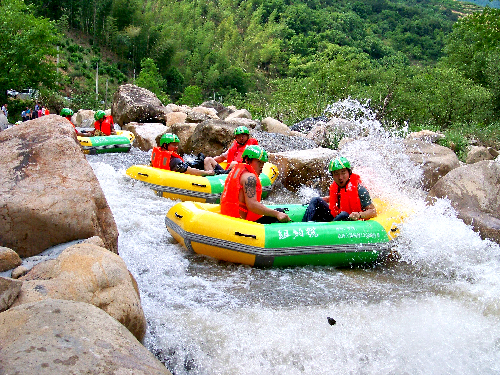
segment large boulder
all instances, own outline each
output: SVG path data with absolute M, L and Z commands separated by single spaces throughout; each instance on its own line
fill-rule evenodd
M 331 159 L 337 156 L 337 151 L 323 148 L 316 148 L 314 149 L 289 151 L 269 154 L 269 161 L 276 165 L 279 171 L 279 180 L 285 188 L 292 191 L 296 191 L 302 186 L 307 186 L 316 188 L 323 192 L 327 192 L 328 188 L 331 183 L 331 179 L 328 174 L 326 166 Z
M 4 272 L 5 271 L 10 270 L 22 264 L 22 260 L 16 252 L 11 249 L 4 247 L 0 247 L 0 272 Z
M 66 374 L 100 374 L 172 375 L 123 325 L 95 306 L 81 302 L 52 299 L 14 307 L 0 314 L 0 370 L 2 374 L 43 375 Z
M 143 339 L 146 328 L 146 321 L 140 302 L 140 298 L 136 282 L 128 270 L 125 263 L 119 256 L 91 243 L 83 243 L 67 247 L 57 258 L 37 264 L 24 276 L 19 279 L 23 281 L 21 290 L 14 306 L 52 298 L 90 303 L 102 309 L 121 323 L 139 340 Z
M 201 152 L 208 156 L 215 156 L 219 155 L 228 149 L 231 145 L 234 139 L 234 130 L 237 126 L 235 125 L 221 120 L 211 119 L 198 124 L 195 128 L 192 134 L 183 148 L 184 153 L 197 153 Z
M 217 101 L 213 100 L 209 100 L 202 103 L 200 106 L 206 108 L 215 110 L 216 115 L 218 116 L 219 112 L 222 112 L 225 108 L 223 104 Z
M 155 94 L 148 90 L 131 84 L 127 84 L 119 87 L 113 97 L 113 102 L 111 112 L 115 122 L 122 127 L 129 122 L 151 123 L 165 123 L 165 115 L 170 111 L 162 105 L 161 101 L 157 98 Z
M 316 122 L 316 125 L 307 133 L 306 137 L 311 140 L 314 140 L 320 147 L 329 148 L 337 148 L 339 142 L 345 138 L 356 139 L 365 136 L 368 132 L 367 125 L 361 125 L 355 122 L 339 118 L 332 118 L 326 123 L 320 121 Z
M 95 121 L 94 116 L 95 112 L 92 110 L 86 110 L 80 109 L 77 113 L 73 115 L 75 117 L 75 121 L 74 125 L 78 127 L 87 128 L 94 128 L 94 123 Z
M 198 125 L 193 123 L 184 123 L 180 124 L 176 124 L 172 125 L 170 131 L 178 136 L 180 141 L 178 151 L 179 154 L 183 154 L 192 152 L 192 150 L 187 151 L 186 147 L 195 131 Z M 159 143 L 160 137 L 157 137 L 158 145 Z
M 424 190 L 429 191 L 439 179 L 452 170 L 460 166 L 460 163 L 455 153 L 450 149 L 436 144 L 410 139 L 404 140 L 405 150 L 406 153 L 414 164 L 419 165 L 423 170 L 423 177 L 422 184 Z
M 252 116 L 248 110 L 244 109 L 240 109 L 233 112 L 226 117 L 225 116 L 225 121 L 231 122 L 234 118 L 235 119 L 239 118 L 252 119 Z
M 186 122 L 187 114 L 183 112 L 171 112 L 166 115 L 166 125 L 169 126 L 174 125 L 172 124 L 184 123 Z
M 13 278 L 0 277 L 0 312 L 4 311 L 11 307 L 12 304 L 17 297 L 20 292 L 23 282 L 19 280 L 11 279 Z
M 315 141 L 307 139 L 306 137 L 292 135 L 297 132 L 292 132 L 291 135 L 285 135 L 276 133 L 260 132 L 255 130 L 251 132 L 253 137 L 257 140 L 260 146 L 264 148 L 268 152 L 275 153 L 296 150 L 304 150 L 313 149 L 318 147 Z
M 202 114 L 210 118 L 216 119 L 220 119 L 219 118 L 217 114 L 217 110 L 214 108 L 206 107 L 202 105 L 201 106 L 193 107 L 192 110 L 193 112 Z
M 1 131 L 7 128 L 8 122 L 8 120 L 4 113 L 1 110 L 0 112 L 0 131 Z
M 107 248 L 114 252 L 118 252 L 118 232 L 113 216 L 97 179 L 91 167 L 86 160 L 77 141 L 74 129 L 66 119 L 57 115 L 48 115 L 34 120 L 28 121 L 0 133 L 0 245 L 13 249 L 22 257 L 33 256 L 55 245 L 79 239 L 85 239 L 96 235 L 102 238 Z
M 445 138 L 445 134 L 439 133 L 424 129 L 418 132 L 414 132 L 410 133 L 406 136 L 407 139 L 416 140 L 423 141 L 421 142 L 435 143 Z
M 227 119 L 225 120 L 226 122 L 232 124 L 230 125 L 236 127 L 241 126 L 245 126 L 250 129 L 260 129 L 261 125 L 260 121 L 246 118 L 241 118 L 235 117 L 237 118 Z
M 489 148 L 480 146 L 471 146 L 468 153 L 467 152 L 466 163 L 468 164 L 472 164 L 480 161 L 487 160 L 494 160 L 499 154 L 497 151 L 490 147 Z
M 160 123 L 142 123 L 132 122 L 127 124 L 122 128 L 125 130 L 130 131 L 135 135 L 134 146 L 135 146 L 144 151 L 150 150 L 158 145 L 157 140 L 161 135 L 170 130 L 170 127 L 164 125 Z
M 430 202 L 434 198 L 448 198 L 462 220 L 467 224 L 472 225 L 475 230 L 478 231 L 483 238 L 489 238 L 500 244 L 500 161 L 481 161 L 476 163 L 462 166 L 453 170 L 438 181 L 428 193 L 428 199 Z
M 262 129 L 268 132 L 282 134 L 286 135 L 290 135 L 291 132 L 287 125 L 275 119 L 270 117 L 267 117 L 263 119 L 261 123 Z

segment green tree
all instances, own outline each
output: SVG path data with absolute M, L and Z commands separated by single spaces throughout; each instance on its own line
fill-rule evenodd
M 149 90 L 155 94 L 164 104 L 169 101 L 168 95 L 162 90 L 162 88 L 164 81 L 160 74 L 158 69 L 155 64 L 153 59 L 147 58 L 141 61 L 141 70 L 136 80 L 136 85 Z
M 493 93 L 495 100 L 497 113 L 500 112 L 500 99 L 499 74 L 498 63 L 500 59 L 500 9 L 485 8 L 482 12 L 478 12 L 459 20 L 454 27 L 445 48 L 446 56 L 443 60 L 444 63 L 462 72 L 466 77 L 487 88 Z
M 178 104 L 182 105 L 186 105 L 193 106 L 201 104 L 203 101 L 203 97 L 201 88 L 197 86 L 193 85 L 192 85 L 185 88 L 183 93 L 181 97 L 178 102 Z
M 21 0 L 3 0 L 0 4 L 0 44 L 1 48 L 0 61 L 0 95 L 5 95 L 5 91 L 10 88 L 19 89 L 30 87 L 37 88 L 41 86 L 48 88 L 55 87 L 57 79 L 55 64 L 50 60 L 50 56 L 55 56 L 57 52 L 55 46 L 57 39 L 57 31 L 52 22 L 44 18 L 34 16 L 30 7 L 27 7 Z

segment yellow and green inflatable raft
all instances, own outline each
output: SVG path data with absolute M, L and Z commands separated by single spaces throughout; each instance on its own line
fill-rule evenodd
M 78 136 L 77 137 L 82 149 L 85 154 L 95 154 L 115 152 L 128 152 L 131 148 L 135 135 L 128 131 L 118 130 L 116 135 L 84 137 Z
M 152 167 L 145 165 L 134 165 L 127 169 L 126 174 L 132 178 L 141 181 L 155 191 L 157 195 L 167 198 L 193 201 L 205 203 L 215 203 L 220 200 L 220 196 L 223 190 L 227 174 L 202 177 Z M 259 177 L 262 185 L 263 190 L 262 197 L 266 197 L 271 190 L 278 175 L 278 169 L 273 163 L 265 163 L 262 172 Z
M 349 267 L 372 264 L 390 252 L 391 242 L 398 233 L 398 228 L 405 216 L 402 212 L 382 201 L 375 199 L 374 203 L 378 212 L 378 217 L 365 221 L 321 222 L 300 222 L 307 206 L 301 205 L 279 205 L 267 206 L 272 208 L 283 207 L 293 222 L 264 225 L 220 214 L 220 205 L 191 202 L 182 202 L 175 205 L 170 209 L 166 217 L 166 226 L 173 237 L 187 249 L 196 253 L 225 261 L 259 267 L 280 267 L 314 265 L 319 266 Z

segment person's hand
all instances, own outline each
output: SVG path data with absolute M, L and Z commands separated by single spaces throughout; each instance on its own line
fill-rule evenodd
M 278 211 L 277 219 L 281 222 L 287 222 L 291 221 L 290 217 L 285 213 L 281 212 Z
M 361 219 L 361 212 L 353 212 L 349 215 L 349 219 L 352 220 L 356 221 Z

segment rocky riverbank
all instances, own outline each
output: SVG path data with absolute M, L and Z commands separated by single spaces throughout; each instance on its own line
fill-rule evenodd
M 4 373 L 100 373 L 169 374 L 168 370 L 142 346 L 146 323 L 136 282 L 119 255 L 117 226 L 102 190 L 78 143 L 72 125 L 65 119 L 56 115 L 49 115 L 0 131 L 0 273 L 0 350 L 1 368 Z M 227 108 L 216 102 L 208 102 L 198 107 L 163 105 L 149 91 L 125 84 L 115 93 L 111 113 L 122 128 L 135 133 L 134 147 L 149 151 L 165 132 L 174 132 L 181 138 L 181 152 L 218 155 L 232 143 L 234 127 L 242 125 L 249 127 L 251 133 L 270 154 L 270 160 L 279 167 L 279 184 L 293 192 L 301 186 L 312 186 L 325 192 L 330 182 L 326 169 L 327 162 L 342 152 L 352 139 L 362 138 L 370 129 L 339 118 L 318 118 L 301 131 L 293 131 L 275 119 L 254 120 L 249 112 L 243 109 Z M 434 143 L 440 135 L 430 132 L 412 134 L 400 143 L 399 152 L 421 167 L 422 177 L 419 189 L 428 193 L 429 204 L 436 197 L 448 197 L 463 220 L 474 227 L 482 236 L 500 242 L 500 215 L 499 211 L 500 165 L 497 151 L 482 148 L 472 149 L 466 164 L 460 163 L 453 151 Z M 54 254 L 36 264 L 23 261 L 40 255 L 50 247 L 70 243 L 60 254 Z M 92 123 L 93 111 L 81 110 L 75 114 L 73 121 L 77 126 L 87 127 Z

